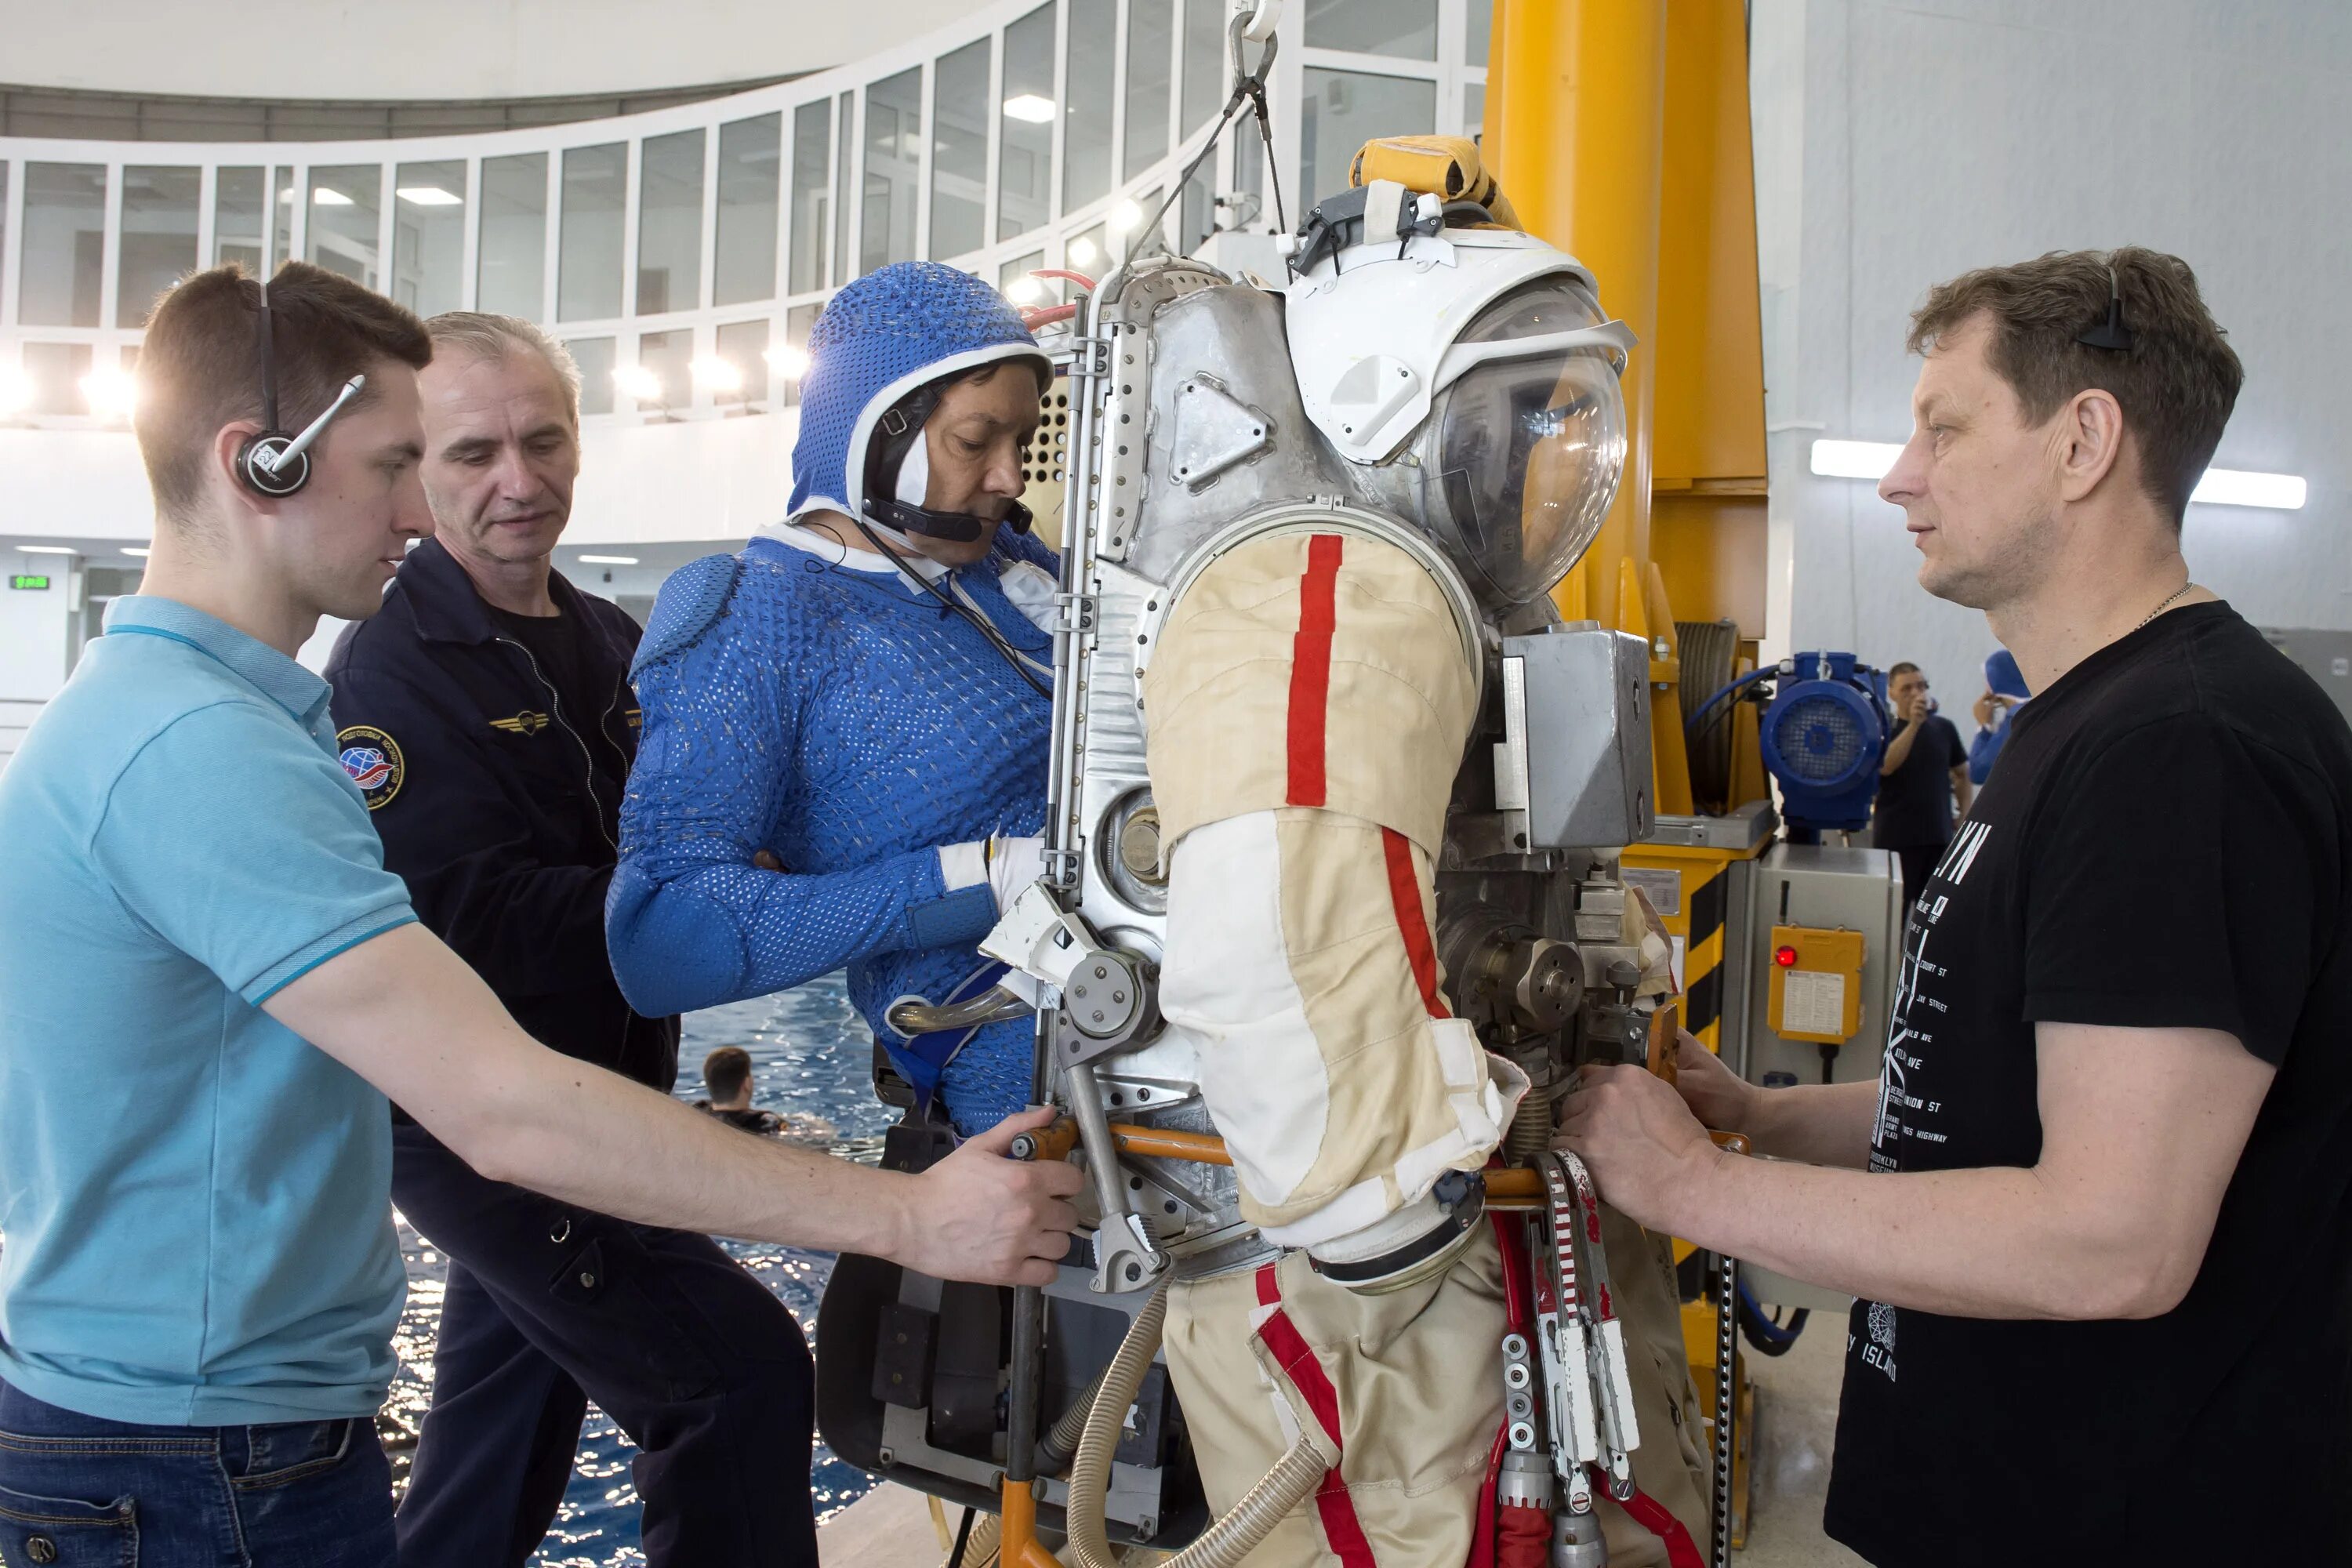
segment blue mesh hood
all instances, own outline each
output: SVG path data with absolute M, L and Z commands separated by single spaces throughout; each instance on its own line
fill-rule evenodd
M 1007 358 L 1023 357 L 1049 364 L 1015 310 L 983 280 L 950 267 L 929 261 L 889 264 L 852 282 L 833 297 L 814 325 L 808 348 L 810 366 L 802 383 L 801 420 L 793 462 L 794 479 L 788 517 L 827 507 L 858 516 L 863 502 L 864 447 L 877 420 L 899 397 L 928 381 Z

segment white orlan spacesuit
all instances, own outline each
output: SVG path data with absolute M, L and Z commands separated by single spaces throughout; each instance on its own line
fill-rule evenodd
M 1468 906 L 1518 876 L 1539 906 L 1576 908 L 1575 934 L 1636 963 L 1613 971 L 1625 1000 L 1666 988 L 1663 945 L 1632 900 L 1575 905 L 1576 873 L 1528 840 L 1508 773 L 1528 771 L 1527 736 L 1499 769 L 1473 740 L 1494 710 L 1503 633 L 1541 632 L 1555 618 L 1544 595 L 1591 542 L 1616 489 L 1625 449 L 1617 372 L 1632 342 L 1574 258 L 1513 228 L 1467 142 L 1418 139 L 1368 147 L 1359 173 L 1397 172 L 1321 205 L 1303 234 L 1286 298 L 1178 261 L 1115 274 L 1094 318 L 1102 360 L 1081 366 L 1067 538 L 1083 610 L 1066 680 L 1057 792 L 1062 900 L 1106 946 L 1159 956 L 1161 1032 L 1087 1029 L 1067 974 L 1046 1047 L 1084 1060 L 1063 1092 L 1130 1109 L 1159 1103 L 1222 1134 L 1234 1160 L 1239 1222 L 1151 1226 L 1141 1266 L 1171 1270 L 1164 1351 L 1212 1506 L 1227 1510 L 1300 1442 L 1314 1444 L 1327 1475 L 1248 1559 L 1278 1567 L 1454 1564 L 1467 1559 L 1503 1414 L 1504 1268 L 1476 1181 L 1517 1113 L 1546 1132 L 1574 1024 L 1503 1031 L 1526 1048 L 1495 1054 L 1455 1005 L 1442 905 Z M 1659 1249 L 1612 1215 L 1607 1233 L 1632 1344 L 1641 1489 L 1704 1539 L 1706 1511 L 1675 1297 Z M 1647 1531 L 1612 1527 L 1619 1563 L 1665 1560 Z M 992 951 L 1033 950 L 1002 926 Z

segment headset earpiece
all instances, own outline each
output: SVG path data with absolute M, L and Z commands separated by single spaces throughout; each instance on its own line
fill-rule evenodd
M 248 489 L 267 498 L 280 499 L 296 494 L 306 483 L 310 472 L 308 452 L 297 452 L 280 467 L 293 438 L 279 429 L 250 436 L 239 448 L 236 460 L 238 475 Z
M 311 471 L 308 450 L 329 424 L 365 387 L 365 375 L 352 375 L 329 407 L 298 435 L 290 435 L 280 426 L 274 371 L 272 320 L 266 280 L 260 283 L 257 330 L 265 428 L 241 444 L 235 464 L 241 482 L 256 493 L 274 500 L 292 496 L 305 486 Z

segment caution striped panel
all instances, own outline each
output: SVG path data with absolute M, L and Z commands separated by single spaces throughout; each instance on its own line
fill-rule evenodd
M 1705 871 L 1694 866 L 1682 869 L 1688 910 L 1685 963 L 1685 1027 L 1709 1048 L 1719 1050 L 1723 1003 L 1725 926 L 1729 879 L 1725 866 L 1717 865 Z M 1693 887 L 1692 883 L 1703 874 L 1706 879 Z

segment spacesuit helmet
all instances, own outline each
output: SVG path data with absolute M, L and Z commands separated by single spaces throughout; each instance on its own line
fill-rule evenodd
M 1377 181 L 1318 207 L 1302 232 L 1299 272 L 1286 299 L 1291 353 L 1307 416 L 1345 460 L 1378 471 L 1378 486 L 1410 509 L 1410 520 L 1443 549 L 1490 610 L 1533 601 L 1566 575 L 1597 534 L 1622 479 L 1628 443 L 1620 375 L 1633 336 L 1600 309 L 1593 279 L 1573 258 L 1537 238 L 1490 222 L 1486 212 Z
M 995 521 L 925 508 L 926 450 L 921 429 L 947 387 L 961 377 L 1013 360 L 1049 382 L 1053 366 L 1016 311 L 996 290 L 967 272 L 932 262 L 904 262 L 885 266 L 851 282 L 826 305 L 811 331 L 808 371 L 802 383 L 800 430 L 793 455 L 794 485 L 787 517 L 832 510 L 898 531 L 967 542 L 993 533 Z M 1005 521 L 1024 531 L 1029 513 L 1016 502 Z

